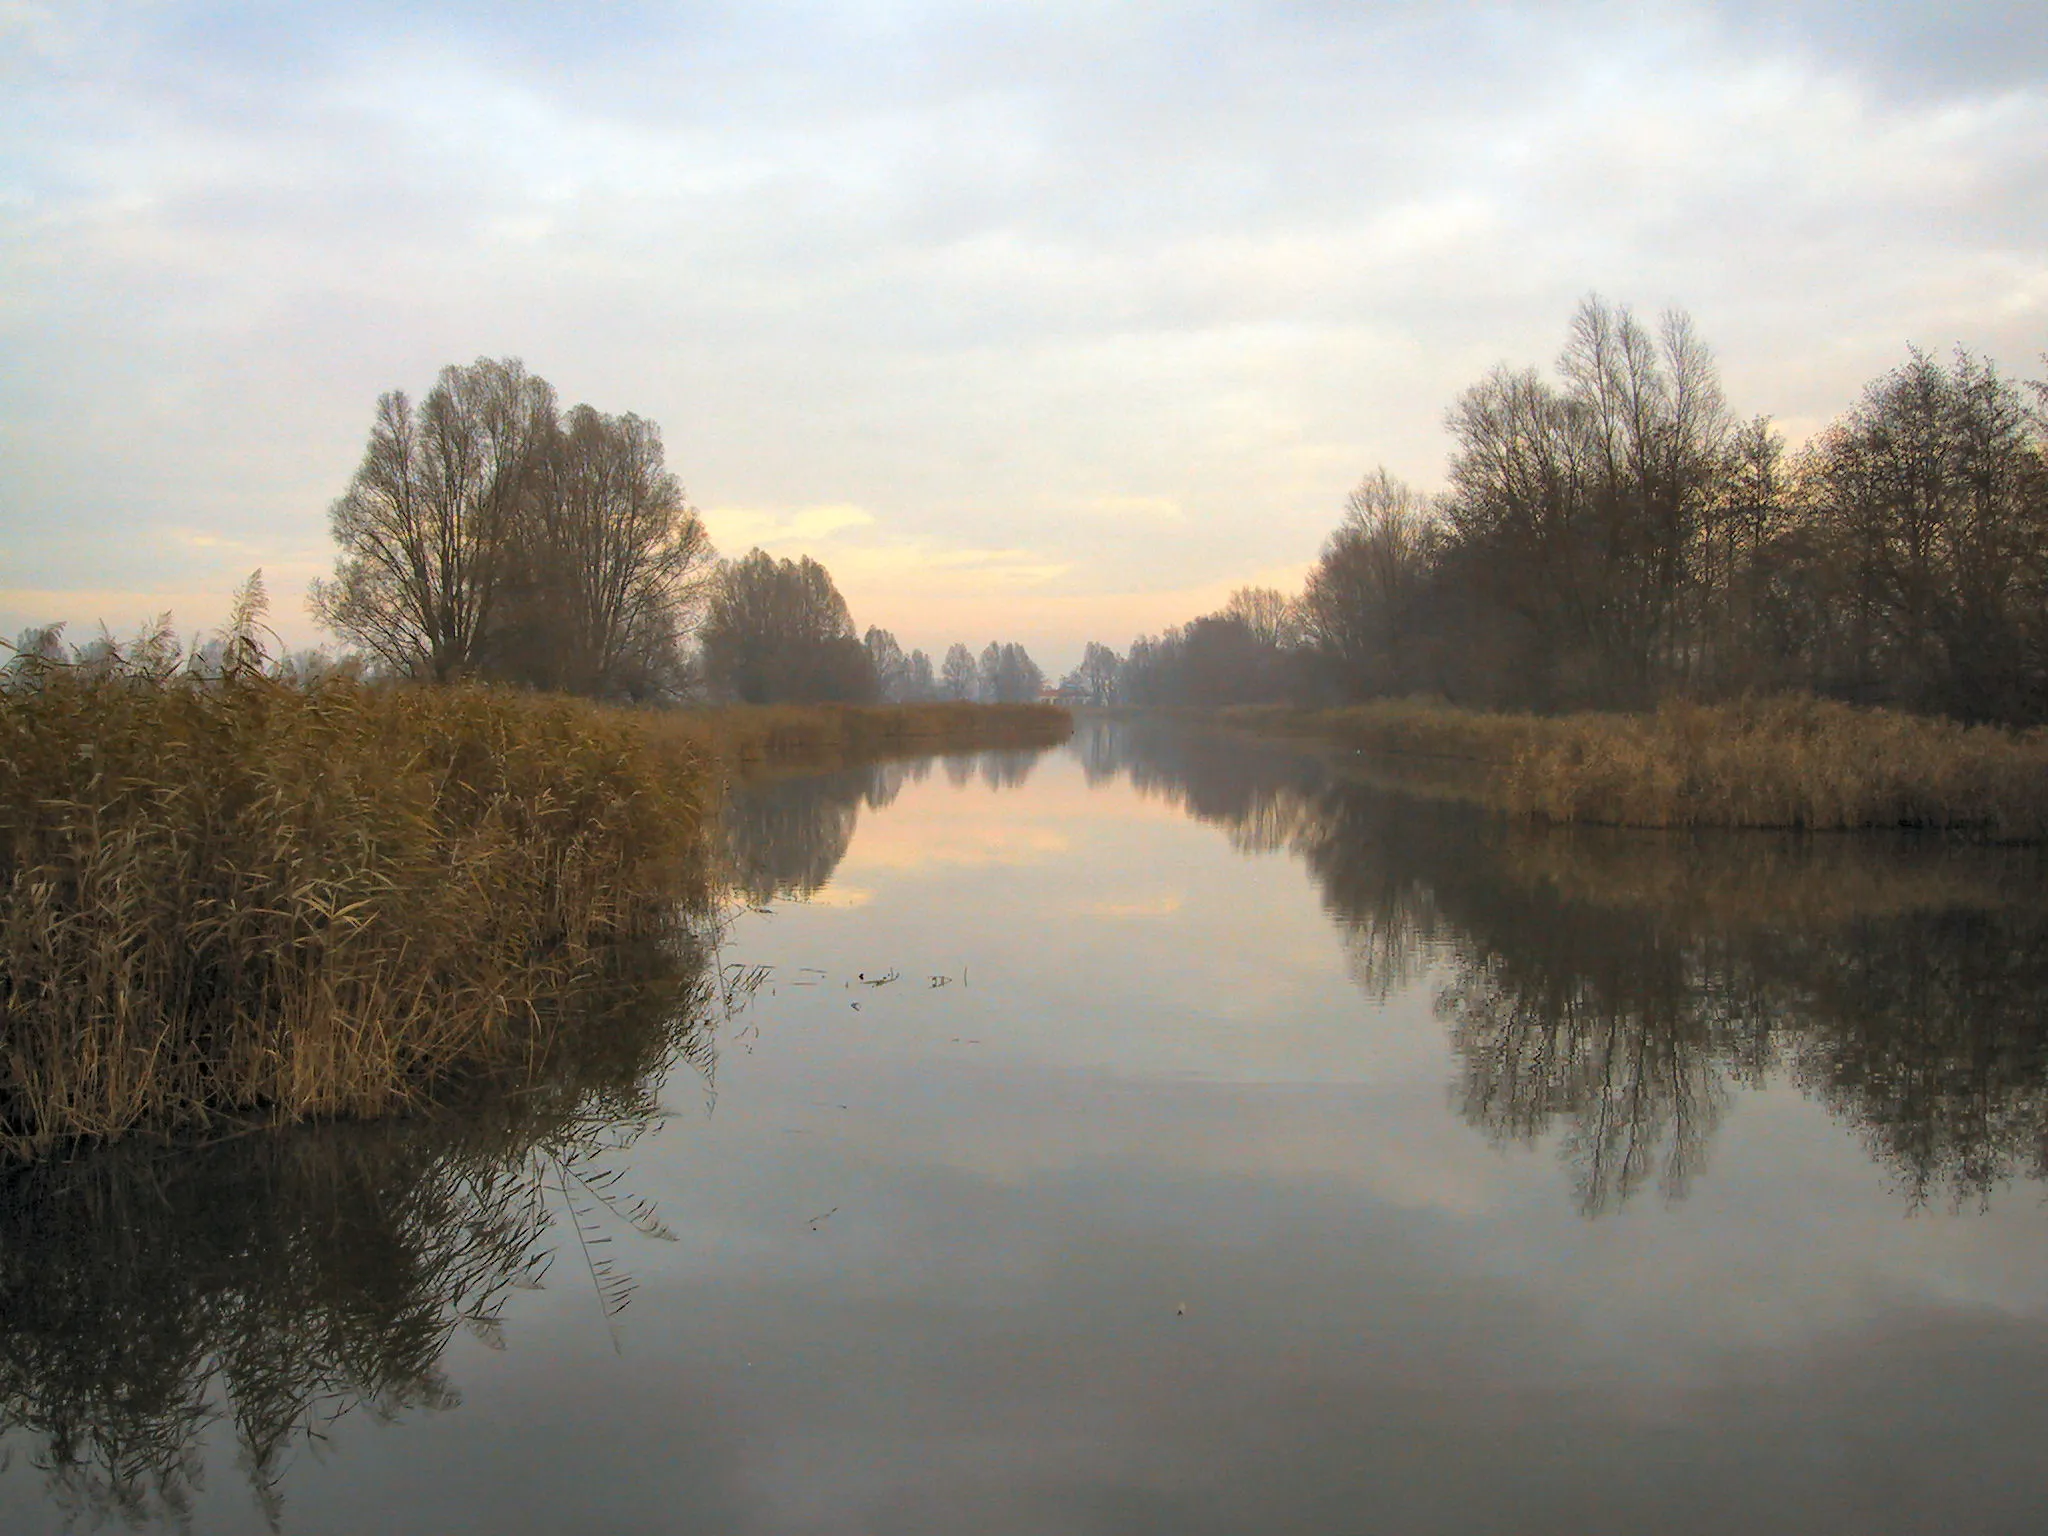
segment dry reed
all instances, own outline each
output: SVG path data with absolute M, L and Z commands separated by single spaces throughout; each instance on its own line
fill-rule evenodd
M 764 766 L 826 768 L 925 752 L 1056 745 L 1072 733 L 1072 718 L 1064 709 L 1036 704 L 979 704 L 949 702 L 878 706 L 824 705 L 745 705 L 675 711 L 643 717 L 658 740 L 685 744 L 736 775 Z
M 1429 756 L 1480 770 L 1463 775 L 1472 795 L 1510 814 L 1535 820 L 1662 828 L 1711 826 L 1832 830 L 1904 828 L 1967 830 L 2014 842 L 2048 838 L 2048 731 L 2014 732 L 1798 696 L 1767 696 L 1714 705 L 1673 702 L 1644 715 L 1579 714 L 1553 718 L 1462 710 L 1436 704 L 1396 701 L 1327 711 L 1241 710 L 1224 712 L 1227 723 L 1262 733 L 1309 737 L 1370 753 Z
M 475 689 L 377 689 L 338 679 L 299 689 L 247 674 L 212 681 L 60 672 L 0 699 L 0 1149 L 31 1155 L 72 1139 L 205 1123 L 226 1114 L 273 1120 L 386 1113 L 411 1103 L 448 1073 L 531 1059 L 546 1013 L 600 969 L 605 946 L 667 923 L 701 869 L 707 774 L 686 743 L 658 743 L 628 715 L 570 701 Z
M 947 747 L 1052 743 L 1072 729 L 1064 711 L 963 705 L 640 712 L 489 688 L 372 687 L 342 676 L 293 686 L 265 677 L 246 643 L 244 661 L 211 678 L 178 671 L 164 655 L 100 667 L 18 667 L 0 693 L 0 1155 L 35 1156 L 75 1140 L 208 1126 L 392 1113 L 432 1099 L 456 1077 L 524 1084 L 554 1069 L 559 1021 L 605 983 L 620 946 L 676 931 L 680 913 L 708 897 L 711 816 L 722 780 L 767 765 L 817 766 Z

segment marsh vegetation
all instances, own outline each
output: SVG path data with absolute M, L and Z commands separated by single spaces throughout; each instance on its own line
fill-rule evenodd
M 17 656 L 0 694 L 0 1149 L 16 1158 L 140 1129 L 201 1134 L 252 1123 L 382 1115 L 418 1107 L 478 1078 L 518 1090 L 544 1078 L 571 1044 L 564 1027 L 632 946 L 688 944 L 714 899 L 717 802 L 732 777 L 777 766 L 823 767 L 949 746 L 1057 741 L 1069 726 L 1064 714 L 1034 706 L 648 712 L 480 685 L 374 685 L 342 672 L 296 681 L 265 667 L 251 605 L 215 650 L 189 659 L 166 641 L 61 661 L 35 649 Z
M 1553 716 L 1461 710 L 1437 702 L 1391 701 L 1320 710 L 1252 706 L 1222 711 L 1223 723 L 1256 733 L 1304 739 L 1378 757 L 1424 791 L 1459 793 L 1521 819 L 1647 827 L 1745 827 L 1821 831 L 1908 828 L 1966 831 L 2000 840 L 2031 841 L 2048 836 L 2048 730 L 2017 731 L 1785 694 L 1706 705 L 1673 701 L 1656 710 L 1634 714 L 1585 712 Z

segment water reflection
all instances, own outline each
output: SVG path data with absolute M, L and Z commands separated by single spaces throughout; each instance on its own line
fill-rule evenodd
M 724 814 L 729 878 L 736 892 L 757 907 L 779 898 L 807 899 L 823 888 L 848 853 L 862 810 L 881 810 L 892 804 L 906 785 L 925 781 L 937 762 L 954 788 L 963 788 L 978 778 L 990 790 L 1010 790 L 1023 786 L 1046 748 L 1022 748 L 966 752 L 763 780 L 727 798 Z
M 1782 1073 L 1857 1128 L 1910 1202 L 1982 1203 L 2014 1176 L 2048 1177 L 2048 909 L 2038 852 L 1972 847 L 1936 839 L 1649 834 L 1514 827 L 1466 807 L 1394 794 L 1336 762 L 1140 723 L 1089 729 L 1073 745 L 1093 783 L 1115 774 L 1223 829 L 1244 850 L 1287 850 L 1305 862 L 1343 933 L 1359 987 L 1378 999 L 1428 979 L 1460 1064 L 1453 1102 L 1467 1121 L 1500 1144 L 1526 1144 L 1556 1136 L 1575 1173 L 1579 1209 L 1595 1215 L 1652 1186 L 1677 1199 L 1703 1165 L 1734 1091 Z
M 497 1348 L 509 1295 L 541 1284 L 564 1245 L 576 1252 L 566 1283 L 588 1286 L 607 1320 L 631 1298 L 630 1265 L 588 1256 L 618 1248 L 594 1244 L 622 1225 L 660 1236 L 658 1217 L 631 1194 L 623 1152 L 656 1120 L 655 1086 L 680 1061 L 709 1072 L 704 1021 L 711 984 L 695 952 L 670 944 L 623 957 L 537 1091 L 494 1095 L 429 1120 L 265 1131 L 194 1149 L 123 1143 L 72 1159 L 10 1170 L 0 1186 L 0 1445 L 41 1472 L 50 1499 L 74 1519 L 189 1522 L 210 1438 L 231 1434 L 240 1467 L 273 1528 L 281 1518 L 280 1472 L 290 1455 L 354 1411 L 384 1422 L 460 1402 L 439 1362 L 457 1328 Z

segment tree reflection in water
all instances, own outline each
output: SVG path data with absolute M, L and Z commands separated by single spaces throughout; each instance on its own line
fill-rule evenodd
M 779 898 L 807 899 L 823 888 L 846 856 L 862 809 L 885 809 L 908 783 L 925 781 L 937 761 L 954 788 L 964 788 L 978 776 L 989 790 L 1011 790 L 1024 784 L 1046 749 L 1022 748 L 957 753 L 770 779 L 747 785 L 727 798 L 724 815 L 729 880 L 739 894 L 758 907 Z
M 1783 1075 L 1856 1127 L 1910 1202 L 1983 1202 L 2014 1176 L 2048 1177 L 2048 910 L 2040 851 L 1985 848 L 1932 837 L 1640 833 L 1513 826 L 1467 806 L 1395 793 L 1338 763 L 1240 741 L 1136 722 L 1083 730 L 1073 745 L 1093 783 L 1115 774 L 1225 830 L 1245 850 L 1286 850 L 1305 861 L 1345 936 L 1357 982 L 1375 1000 L 1430 979 L 1460 1067 L 1453 1099 L 1467 1120 L 1500 1144 L 1529 1144 L 1556 1134 L 1576 1176 L 1578 1206 L 1589 1216 L 1618 1205 L 1653 1181 L 1668 1199 L 1681 1197 L 1700 1168 L 1733 1089 Z
M 125 1143 L 0 1175 L 0 1433 L 8 1450 L 41 1470 L 56 1504 L 86 1521 L 168 1519 L 188 1524 L 209 1435 L 230 1424 L 240 1464 L 274 1527 L 281 1516 L 280 1474 L 290 1453 L 357 1409 L 380 1421 L 459 1402 L 439 1362 L 457 1327 L 497 1348 L 510 1293 L 539 1285 L 552 1264 L 562 1222 L 585 1235 L 620 1221 L 662 1236 L 655 1214 L 625 1191 L 620 1156 L 657 1118 L 656 1086 L 679 1060 L 708 1073 L 710 980 L 694 945 L 670 944 L 634 952 L 597 993 L 534 1088 L 509 1095 L 479 1084 L 472 1104 L 413 1121 L 271 1130 L 195 1148 Z M 576 1258 L 579 1284 L 591 1284 L 608 1320 L 628 1301 L 626 1272 Z

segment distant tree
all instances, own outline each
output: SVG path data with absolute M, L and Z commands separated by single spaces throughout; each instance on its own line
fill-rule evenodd
M 507 551 L 541 459 L 555 431 L 555 392 L 516 361 L 481 359 L 465 367 L 448 367 L 417 407 L 401 390 L 380 397 L 367 451 L 347 490 L 330 508 L 330 526 L 341 553 L 332 582 L 316 582 L 311 599 L 317 618 L 400 673 L 436 681 L 482 672 L 508 573 Z
M 944 659 L 941 676 L 941 692 L 945 698 L 958 701 L 968 701 L 977 697 L 979 674 L 974 656 L 964 643 L 956 642 L 949 647 Z
M 979 695 L 986 702 L 1030 702 L 1038 699 L 1044 687 L 1044 675 L 1021 644 L 992 642 L 981 653 L 977 670 Z
M 1626 308 L 1590 296 L 1575 312 L 1553 376 L 1501 367 L 1462 393 L 1446 415 L 1453 444 L 1445 493 L 1425 497 L 1381 469 L 1359 483 L 1295 606 L 1273 589 L 1240 589 L 1223 610 L 1133 641 L 1115 677 L 1121 701 L 1165 705 L 1428 692 L 1461 702 L 1521 708 L 1642 708 L 1661 698 L 1794 688 L 2011 725 L 2048 723 L 2048 381 L 2020 388 L 1963 351 L 1946 365 L 1916 351 L 1788 463 L 1783 435 L 1764 416 L 1738 423 L 1727 407 L 1712 357 L 1683 312 L 1646 326 Z
M 1043 692 L 1046 680 L 1043 672 L 1021 644 L 1005 644 L 1003 677 L 1006 702 L 1036 702 Z
M 908 702 L 929 702 L 939 697 L 938 685 L 930 656 L 921 649 L 913 649 L 908 658 L 906 670 L 905 697 Z
M 906 702 L 908 675 L 908 661 L 892 632 L 871 626 L 863 637 L 863 644 L 875 672 L 880 699 L 891 702 Z
M 1307 579 L 1300 607 L 1308 633 L 1337 672 L 1345 692 L 1360 697 L 1417 690 L 1422 685 L 1412 661 L 1421 637 L 1417 635 L 1423 596 L 1435 564 L 1438 538 L 1427 499 L 1382 468 L 1365 477 L 1348 497 L 1345 516 Z
M 1081 662 L 1076 671 L 1076 682 L 1091 704 L 1105 706 L 1119 702 L 1122 660 L 1114 650 L 1098 642 L 1091 641 L 1086 644 Z
M 712 593 L 701 634 L 706 682 L 714 697 L 739 702 L 869 702 L 878 696 L 874 666 L 855 632 L 845 603 L 824 567 L 811 558 L 779 561 L 757 549 L 722 568 Z
M 1273 700 L 1284 692 L 1284 681 L 1279 674 L 1277 647 L 1267 642 L 1242 618 L 1224 611 L 1196 619 L 1184 628 L 1180 692 L 1183 702 L 1201 707 Z
M 1277 589 L 1264 587 L 1243 587 L 1234 591 L 1223 610 L 1223 615 L 1240 621 L 1259 644 L 1274 649 L 1289 649 L 1301 642 L 1302 624 L 1298 604 Z

